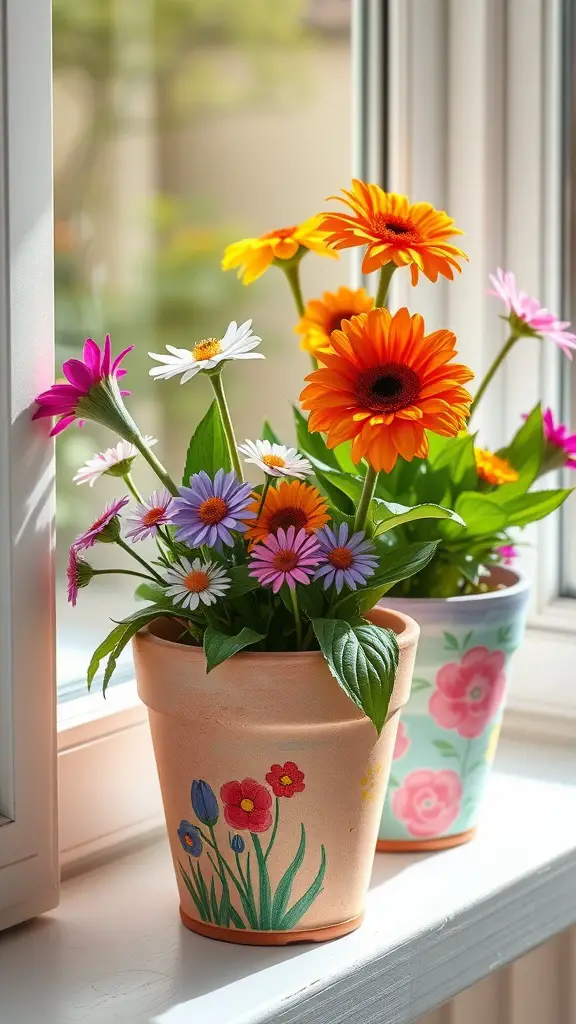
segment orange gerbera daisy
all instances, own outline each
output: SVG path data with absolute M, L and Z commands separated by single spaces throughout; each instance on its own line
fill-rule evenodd
M 411 317 L 407 309 L 402 307 L 393 317 L 386 309 L 378 308 L 353 317 L 332 334 L 333 354 L 323 356 L 324 367 L 306 377 L 309 383 L 300 396 L 303 409 L 310 410 L 308 430 L 327 432 L 326 443 L 330 449 L 352 438 L 351 456 L 356 465 L 364 457 L 373 469 L 391 472 L 399 455 L 408 461 L 428 454 L 427 429 L 445 436 L 455 436 L 464 427 L 472 397 L 462 385 L 474 377 L 469 367 L 449 361 L 456 355 L 454 334 L 444 329 L 426 336 L 423 318 L 417 314 Z
M 246 286 L 259 278 L 275 260 L 286 261 L 291 260 L 299 254 L 304 255 L 306 250 L 337 258 L 337 253 L 327 245 L 326 232 L 319 229 L 320 216 L 318 215 L 301 224 L 274 230 L 259 237 L 243 239 L 228 246 L 225 251 L 222 261 L 222 269 L 227 270 L 238 267 L 238 275 Z
M 317 358 L 323 354 L 332 352 L 330 337 L 333 330 L 340 329 L 342 321 L 362 312 L 366 312 L 373 308 L 374 301 L 363 288 L 356 290 L 341 286 L 336 293 L 325 292 L 321 299 L 310 300 L 307 304 L 303 316 L 294 331 L 302 335 L 301 347 Z
M 270 533 L 275 533 L 280 528 L 287 530 L 290 526 L 310 532 L 324 526 L 330 518 L 327 512 L 327 502 L 316 488 L 300 481 L 287 482 L 283 481 L 275 488 L 270 488 L 266 496 L 263 508 L 256 522 L 249 521 L 249 528 L 243 536 L 253 543 L 262 540 Z M 250 507 L 251 511 L 258 512 L 261 500 L 259 496 Z
M 488 483 L 495 485 L 510 483 L 517 481 L 519 477 L 519 473 L 512 467 L 508 461 L 486 450 L 475 447 L 474 451 L 476 466 L 479 477 Z
M 327 240 L 337 249 L 359 246 L 367 246 L 362 266 L 363 273 L 369 273 L 392 261 L 398 268 L 410 264 L 412 285 L 418 284 L 419 270 L 432 281 L 436 281 L 439 273 L 453 280 L 453 268 L 460 271 L 458 259 L 468 259 L 464 252 L 446 241 L 450 236 L 464 233 L 454 226 L 454 221 L 445 212 L 436 210 L 430 203 L 409 204 L 407 196 L 384 192 L 377 184 L 368 184 L 355 179 L 352 184 L 352 191 L 342 190 L 347 199 L 332 195 L 329 199 L 338 199 L 352 209 L 352 215 L 336 212 L 321 215 L 320 227 L 328 233 Z

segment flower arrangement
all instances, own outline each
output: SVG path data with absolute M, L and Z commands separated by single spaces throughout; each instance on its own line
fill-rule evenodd
M 297 330 L 314 363 L 294 414 L 298 448 L 285 446 L 265 420 L 261 438 L 238 445 L 224 387 L 226 364 L 265 358 L 250 320 L 184 349 L 167 344 L 165 353 L 153 354 L 152 378 L 186 384 L 203 373 L 212 385 L 215 399 L 189 441 L 181 483 L 174 481 L 155 453 L 156 440 L 143 434 L 128 411 L 120 385 L 129 348 L 113 360 L 109 336 L 102 351 L 91 338 L 84 343 L 83 359 L 69 359 L 62 368 L 66 380 L 38 396 L 34 418 L 58 417 L 51 432 L 56 435 L 76 421 L 91 420 L 109 428 L 119 439 L 114 447 L 96 455 L 75 477 L 80 484 L 111 474 L 127 489 L 70 547 L 67 593 L 72 604 L 97 575 L 123 571 L 141 579 L 137 593 L 149 602 L 118 623 L 95 652 L 88 670 L 89 686 L 103 658 L 108 658 L 102 682 L 105 691 L 123 648 L 143 625 L 162 615 L 181 625 L 180 642 L 205 648 L 207 672 L 241 650 L 272 651 L 321 650 L 336 681 L 381 731 L 385 720 L 399 656 L 395 633 L 377 627 L 364 617 L 387 591 L 442 596 L 480 585 L 485 566 L 508 557 L 511 527 L 524 525 L 558 507 L 568 490 L 528 492 L 539 474 L 576 454 L 576 443 L 550 416 L 534 409 L 508 448 L 494 454 L 479 450 L 465 424 L 502 359 L 520 337 L 550 335 L 567 353 L 576 343 L 564 325 L 516 289 L 512 275 L 497 275 L 493 286 L 507 306 L 511 337 L 471 403 L 472 370 L 456 361 L 456 337 L 446 329 L 427 334 L 423 318 L 403 308 L 393 313 L 384 306 L 393 271 L 409 265 L 413 285 L 422 273 L 434 282 L 439 274 L 451 280 L 465 254 L 448 240 L 459 231 L 447 214 L 356 180 L 344 200 L 352 213 L 319 214 L 305 223 L 234 243 L 225 251 L 223 269 L 235 268 L 248 285 L 273 265 L 285 272 L 300 318 Z M 304 305 L 300 282 L 300 262 L 310 252 L 337 258 L 340 248 L 365 246 L 364 272 L 380 271 L 375 297 L 345 288 Z M 119 546 L 137 563 L 133 569 L 94 569 L 85 556 L 96 542 Z M 140 494 L 131 474 L 136 457 L 143 457 L 158 477 L 160 488 L 147 497 Z M 264 474 L 257 485 L 245 482 L 243 461 Z M 148 559 L 138 552 L 139 542 L 153 537 L 157 555 Z

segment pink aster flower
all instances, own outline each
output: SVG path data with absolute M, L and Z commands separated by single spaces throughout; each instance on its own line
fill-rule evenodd
M 297 531 L 293 525 L 286 530 L 279 528 L 276 534 L 270 534 L 252 550 L 249 575 L 254 576 L 263 587 L 271 585 L 274 593 L 278 592 L 285 582 L 293 590 L 297 583 L 309 584 L 314 571 L 320 560 L 320 548 L 315 536 L 308 534 L 303 528 Z
M 567 331 L 570 326 L 569 322 L 560 320 L 546 309 L 540 306 L 539 302 L 518 289 L 514 273 L 498 268 L 495 275 L 489 275 L 493 288 L 487 293 L 499 297 L 506 307 L 511 326 L 519 334 L 531 334 L 540 337 L 548 337 L 556 343 L 571 360 L 571 349 L 576 349 L 576 335 Z
M 147 538 L 156 535 L 160 526 L 167 524 L 171 521 L 171 514 L 173 510 L 173 499 L 168 489 L 154 491 L 147 501 L 137 505 L 135 509 L 126 519 L 126 525 L 130 527 L 125 532 L 126 538 L 132 539 L 133 543 Z
M 77 537 L 73 545 L 77 552 L 92 547 L 98 541 L 110 542 L 116 540 L 119 535 L 119 528 L 118 515 L 129 501 L 127 496 L 111 502 L 106 507 L 104 511 L 92 524 L 86 531 Z
M 85 561 L 79 557 L 77 549 L 73 545 L 69 551 L 67 570 L 68 594 L 67 593 L 68 602 L 75 606 L 77 601 L 78 592 L 80 588 L 88 585 L 95 572 L 91 566 Z
M 50 432 L 52 436 L 62 431 L 77 419 L 89 419 L 117 429 L 120 396 L 127 395 L 128 391 L 119 391 L 116 381 L 126 374 L 126 370 L 119 366 L 123 358 L 134 346 L 126 347 L 116 359 L 112 361 L 110 336 L 106 335 L 103 351 L 90 337 L 84 342 L 83 359 L 68 359 L 62 368 L 68 383 L 57 383 L 35 399 L 39 407 L 33 415 L 33 419 L 60 417 Z M 90 400 L 91 393 L 95 387 L 99 388 L 99 403 Z M 121 427 L 126 419 L 120 417 Z M 119 434 L 123 435 L 123 429 L 118 429 Z
M 518 551 L 515 546 L 510 544 L 501 546 L 494 550 L 499 557 L 502 563 L 506 566 L 510 566 L 518 556 Z
M 543 421 L 546 450 L 543 463 L 545 470 L 565 466 L 576 470 L 576 434 L 568 435 L 568 428 L 563 424 L 554 422 L 552 410 L 548 408 L 543 415 Z

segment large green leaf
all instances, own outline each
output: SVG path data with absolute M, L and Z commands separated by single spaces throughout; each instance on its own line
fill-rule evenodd
M 293 906 L 288 911 L 277 927 L 281 930 L 288 930 L 293 929 L 306 912 L 322 890 L 326 866 L 326 857 L 325 848 L 322 844 L 321 849 L 321 861 L 319 870 L 315 878 L 307 890 Z
M 357 600 L 360 613 L 365 613 L 375 606 L 382 597 L 396 584 L 424 570 L 435 555 L 440 541 L 399 545 L 381 554 L 381 568 L 375 576 L 369 579 L 367 587 L 353 593 L 350 597 Z M 340 610 L 340 617 L 348 617 L 348 608 L 353 614 L 355 606 L 351 603 L 345 607 L 346 615 Z
M 482 535 L 505 529 L 508 521 L 506 514 L 495 499 L 496 495 L 470 492 L 463 492 L 458 496 L 455 506 L 457 512 L 465 522 L 467 535 Z M 441 532 L 450 538 L 458 536 L 458 530 L 452 528 L 452 524 L 445 524 Z
M 501 508 L 506 517 L 506 527 L 523 527 L 545 517 L 558 508 L 573 491 L 569 489 L 544 490 L 518 495 L 502 504 Z M 498 491 L 493 497 L 500 498 Z
M 430 503 L 426 503 L 414 506 L 406 506 L 393 502 L 385 501 L 379 498 L 374 498 L 371 511 L 376 524 L 375 536 L 380 535 L 401 525 L 423 519 L 437 519 L 450 520 L 462 526 L 467 525 L 458 513 L 442 506 Z
M 231 657 L 239 651 L 264 639 L 264 634 L 259 633 L 247 627 L 242 628 L 239 633 L 233 636 L 228 635 L 209 625 L 205 632 L 203 644 L 206 657 L 206 667 L 208 672 Z
M 541 407 L 539 403 L 532 411 L 520 428 L 508 446 L 498 451 L 497 455 L 505 459 L 519 474 L 518 480 L 512 483 L 502 485 L 498 490 L 498 497 L 507 501 L 514 496 L 525 493 L 538 476 L 541 466 L 545 448 L 544 430 Z
M 231 584 L 226 592 L 226 600 L 232 600 L 251 592 L 257 589 L 261 586 L 257 579 L 249 575 L 248 565 L 244 564 L 234 566 L 226 566 L 227 573 L 231 579 Z
M 279 927 L 285 915 L 292 891 L 292 887 L 297 873 L 304 859 L 306 848 L 306 834 L 304 825 L 301 823 L 301 835 L 299 845 L 296 853 L 292 861 L 279 882 L 272 902 L 271 919 L 271 928 L 275 929 Z
M 232 468 L 230 456 L 217 402 L 214 400 L 203 418 L 198 425 L 189 443 L 183 477 L 183 485 L 188 486 L 192 475 L 204 470 L 212 478 L 220 467 L 227 472 Z
M 263 425 L 262 434 L 262 439 L 278 444 L 281 443 L 279 439 L 268 420 L 265 420 Z
M 92 656 L 87 672 L 87 681 L 88 689 L 90 689 L 93 680 L 102 659 L 112 652 L 122 637 L 127 626 L 123 623 L 115 626 L 105 639 L 97 648 Z
M 307 420 L 296 406 L 293 406 L 298 446 L 299 449 L 306 454 L 312 456 L 320 462 L 337 470 L 340 468 L 337 458 L 333 451 L 328 449 L 321 434 L 317 432 L 311 433 L 308 432 Z
M 330 671 L 353 702 L 371 719 L 379 735 L 385 723 L 398 665 L 399 649 L 396 635 L 393 631 L 369 624 L 354 626 L 340 619 L 313 619 L 312 625 Z
M 444 468 L 449 469 L 450 480 L 453 484 L 458 485 L 458 489 L 472 490 L 477 484 L 478 480 L 474 454 L 474 437 L 468 434 L 452 438 L 444 439 L 442 444 L 431 447 L 429 461 L 435 473 Z

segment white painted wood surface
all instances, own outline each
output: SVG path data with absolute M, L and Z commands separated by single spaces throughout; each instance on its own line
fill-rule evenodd
M 436 855 L 377 855 L 365 924 L 352 936 L 321 946 L 257 949 L 221 944 L 190 934 L 179 924 L 170 855 L 164 839 L 64 884 L 60 907 L 42 918 L 0 935 L 0 990 L 3 1021 L 40 1020 L 45 1024 L 132 1022 L 139 1024 L 185 1024 L 199 1020 L 225 1024 L 406 1024 L 576 922 L 576 755 L 559 749 L 540 752 L 507 742 L 500 753 L 500 770 L 494 775 L 482 828 L 474 844 Z

